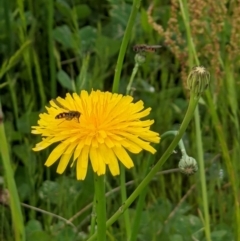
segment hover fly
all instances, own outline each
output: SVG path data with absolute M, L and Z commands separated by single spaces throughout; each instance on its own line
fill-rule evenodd
M 135 45 L 133 48 L 134 51 L 137 52 L 141 52 L 139 53 L 146 52 L 155 53 L 157 49 L 161 48 L 163 46 L 157 45 L 151 45 L 141 44 L 137 44 L 139 45 Z
M 81 114 L 79 111 L 77 111 L 69 110 L 69 109 L 65 107 L 61 104 L 55 99 L 53 99 L 53 102 L 59 107 L 66 110 L 68 112 L 63 112 L 58 114 L 58 115 L 55 116 L 55 119 L 64 119 L 69 121 L 75 118 L 79 123 L 79 118 Z

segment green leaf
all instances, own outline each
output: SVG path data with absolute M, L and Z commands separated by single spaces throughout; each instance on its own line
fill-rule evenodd
M 48 181 L 44 181 L 42 185 L 39 190 L 39 195 L 40 199 L 41 199 L 46 202 L 49 202 L 53 204 L 56 204 L 60 201 L 58 200 L 59 194 L 59 188 L 60 188 L 58 183 L 56 182 L 50 181 L 46 180 Z
M 174 235 L 170 235 L 169 238 L 171 241 L 184 241 L 183 237 L 181 235 L 177 234 L 172 234 Z
M 7 121 L 4 122 L 6 135 L 7 137 L 8 142 L 11 143 L 13 141 L 21 141 L 22 137 L 22 134 L 19 132 L 15 130 L 14 126 L 12 121 L 7 120 Z
M 45 232 L 43 231 L 37 231 L 33 232 L 29 235 L 27 237 L 27 241 L 34 241 L 32 240 L 37 241 L 53 241 L 57 240 L 55 239 L 51 236 Z
M 89 16 L 91 15 L 91 9 L 87 6 L 89 5 L 83 4 L 79 4 L 81 5 L 77 5 L 73 7 L 72 11 L 72 15 L 76 14 L 78 19 L 85 19 Z
M 111 57 L 116 54 L 119 50 L 121 43 L 121 41 L 119 40 L 115 40 L 102 35 L 98 37 L 96 43 L 96 50 L 98 54 L 101 58 L 107 58 Z
M 79 34 L 80 39 L 81 53 L 84 53 L 93 49 L 95 45 L 97 34 L 97 30 L 94 28 L 90 26 L 88 26 L 80 29 L 78 34 Z
M 39 221 L 35 220 L 31 220 L 27 222 L 26 229 L 26 234 L 29 235 L 32 233 L 34 233 L 36 231 L 42 231 L 42 225 Z
M 227 240 L 229 239 L 224 239 L 228 233 L 226 230 L 217 230 L 219 231 L 214 231 L 211 233 L 211 237 L 212 239 L 218 241 Z
M 55 4 L 56 8 L 58 9 L 60 13 L 68 19 L 71 19 L 71 9 L 69 5 L 67 4 L 68 3 L 62 0 L 57 0 Z
M 13 146 L 13 149 L 12 147 L 13 152 L 25 165 L 27 164 L 26 160 L 30 159 L 29 158 L 30 147 L 24 144 L 22 144 L 18 145 Z
M 57 74 L 57 78 L 59 82 L 62 86 L 63 87 L 71 91 L 74 91 L 75 87 L 74 89 L 74 83 L 70 78 L 68 74 L 63 70 L 59 70 Z
M 75 240 L 76 240 L 76 234 L 73 229 L 72 227 L 65 227 L 63 230 L 62 227 L 59 233 L 58 231 L 58 234 L 56 238 L 57 241 Z
M 17 127 L 19 132 L 25 134 L 30 134 L 31 130 L 31 126 L 34 125 L 36 125 L 39 113 L 37 112 L 31 112 L 33 113 L 28 114 L 30 113 L 24 113 L 17 121 Z
M 21 46 L 9 60 L 4 61 L 0 70 L 0 79 L 1 79 L 3 75 L 18 63 L 22 58 L 22 56 L 32 42 L 32 41 L 29 40 L 27 41 L 23 44 Z
M 66 48 L 73 48 L 74 44 L 74 41 L 73 36 L 71 31 L 67 25 L 62 25 L 62 26 L 55 28 L 53 32 L 53 36 L 56 41 L 60 43 Z

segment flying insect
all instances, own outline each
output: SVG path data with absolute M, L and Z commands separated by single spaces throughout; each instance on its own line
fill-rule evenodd
M 79 111 L 77 111 L 69 110 L 69 109 L 65 107 L 61 104 L 55 99 L 53 99 L 53 102 L 59 107 L 66 110 L 66 112 L 62 112 L 55 116 L 55 119 L 64 119 L 68 121 L 72 121 L 70 120 L 75 119 L 79 122 L 79 118 L 81 114 Z
M 139 45 L 135 45 L 133 48 L 134 51 L 137 52 L 141 53 L 146 52 L 155 53 L 157 50 L 158 49 L 162 47 L 163 46 L 157 45 L 151 45 L 141 44 L 137 44 Z

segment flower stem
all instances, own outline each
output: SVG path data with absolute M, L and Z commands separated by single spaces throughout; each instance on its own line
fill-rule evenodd
M 105 175 L 98 176 L 97 174 L 94 174 L 95 192 L 95 203 L 97 218 L 97 240 L 100 241 L 106 241 L 106 208 L 105 189 L 105 185 L 104 181 Z
M 181 139 L 178 144 L 180 150 L 182 154 L 182 156 L 186 156 L 187 155 L 186 152 L 185 146 L 183 140 Z M 165 132 L 165 133 L 161 135 L 161 141 L 166 137 L 170 135 L 172 135 L 176 136 L 178 133 L 178 131 L 169 131 Z
M 122 204 L 123 203 L 126 201 L 127 197 L 126 191 L 125 174 L 125 168 L 121 163 L 120 168 L 120 184 Z M 131 234 L 130 215 L 129 217 L 129 214 L 128 209 L 126 209 L 126 211 L 124 213 L 124 222 L 126 233 L 127 240 L 128 240 Z
M 120 77 L 122 69 L 122 66 L 128 43 L 130 38 L 130 34 L 131 34 L 134 22 L 140 6 L 141 0 L 134 0 L 133 3 L 132 8 L 128 22 L 124 35 L 120 50 L 118 57 L 117 64 L 116 66 L 114 79 L 113 83 L 112 92 L 118 92 L 119 86 Z
M 106 223 L 107 227 L 111 226 L 119 217 L 133 202 L 139 195 L 148 184 L 154 176 L 159 170 L 160 168 L 166 161 L 172 153 L 184 134 L 187 127 L 189 123 L 192 118 L 199 99 L 196 95 L 191 92 L 190 100 L 186 115 L 185 116 L 183 121 L 178 132 L 178 133 L 173 140 L 170 145 L 156 164 L 144 179 L 135 190 L 123 204 L 119 209 Z M 96 234 L 92 235 L 87 241 L 91 241 L 96 239 Z
M 198 157 L 199 169 L 200 174 L 200 178 L 202 193 L 202 197 L 204 213 L 204 222 L 205 230 L 206 240 L 211 241 L 210 223 L 208 207 L 208 201 L 206 184 L 205 167 L 203 157 L 203 153 L 202 140 L 200 122 L 199 110 L 200 109 L 196 108 L 195 115 L 194 114 L 196 133 L 197 153 Z
M 137 63 L 136 62 L 132 72 L 129 83 L 128 84 L 126 91 L 126 94 L 129 95 L 133 81 L 136 74 L 138 70 L 139 64 Z
M 90 231 L 90 235 L 93 235 L 95 231 L 96 217 L 96 209 L 95 211 L 96 207 L 95 208 L 96 200 L 96 195 L 95 193 L 94 198 L 92 210 L 91 219 Z

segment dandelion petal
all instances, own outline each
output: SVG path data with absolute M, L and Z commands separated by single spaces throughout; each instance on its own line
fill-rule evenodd
M 118 159 L 123 163 L 125 167 L 130 168 L 134 166 L 134 165 L 131 158 L 129 156 L 125 149 L 123 147 L 119 146 L 120 147 L 114 147 L 113 150 Z
M 88 164 L 88 150 L 83 150 L 85 151 L 82 151 L 81 155 L 79 155 L 77 162 L 76 168 L 77 180 L 84 180 L 86 176 L 87 172 Z
M 66 149 L 68 145 L 67 143 L 62 143 L 60 144 L 52 151 L 47 160 L 45 163 L 46 166 L 48 167 L 55 163 L 56 160 L 60 158 L 59 157 L 63 154 Z
M 76 148 L 76 143 L 72 143 L 72 144 L 68 146 L 68 147 L 65 151 L 60 160 L 59 164 L 57 168 L 57 173 L 62 174 L 65 170 L 73 153 L 75 146 Z

